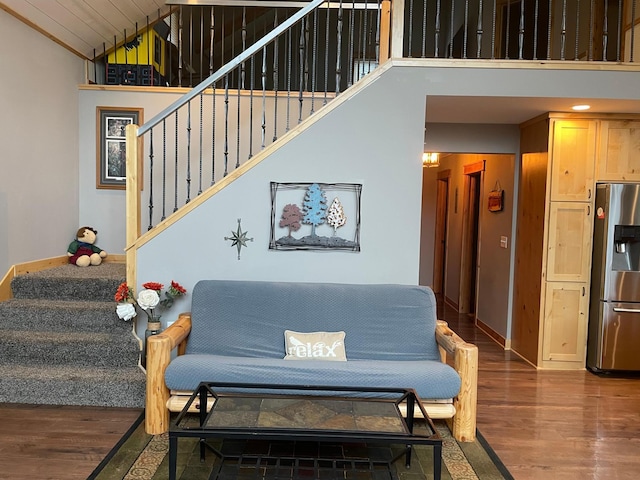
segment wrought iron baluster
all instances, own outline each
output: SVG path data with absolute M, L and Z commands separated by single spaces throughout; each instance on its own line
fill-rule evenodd
M 200 7 L 200 42 L 199 65 L 199 81 L 202 81 L 204 76 L 203 74 L 204 70 L 203 66 L 204 54 L 203 56 L 204 48 L 204 13 L 205 7 Z
M 496 50 L 496 29 L 497 7 L 497 0 L 493 0 L 492 20 L 491 39 L 491 60 L 496 58 L 495 54 Z
M 533 61 L 538 59 L 537 55 L 538 39 L 538 32 L 539 10 L 539 0 L 535 0 L 534 9 L 534 24 L 533 47 Z
M 455 7 L 455 1 L 451 1 L 450 19 L 449 42 L 448 49 L 449 53 L 449 57 L 447 58 L 453 58 L 453 51 L 454 33 L 454 29 Z
M 286 119 L 286 132 L 288 132 L 290 128 L 290 109 L 291 93 L 292 71 L 292 42 L 293 32 L 291 27 L 287 31 L 287 40 L 288 44 L 287 53 L 287 96 Z
M 153 128 L 149 132 L 150 139 L 149 148 L 149 160 L 150 164 L 149 183 L 149 203 L 148 207 L 149 211 L 149 221 L 148 230 L 151 230 L 153 227 L 153 185 L 154 163 L 153 135 Z
M 128 52 L 126 46 L 127 40 L 127 36 L 126 29 L 124 29 L 123 49 L 122 47 L 125 61 L 125 69 L 126 75 L 124 83 L 129 85 L 129 78 L 128 74 L 129 70 L 128 57 Z
M 316 8 L 313 15 L 313 32 L 312 53 L 312 57 L 311 64 L 312 62 L 311 85 L 311 103 L 310 114 L 315 113 L 315 98 L 316 84 L 317 48 L 318 37 L 317 33 L 318 27 L 318 11 Z
M 324 90 L 323 105 L 326 105 L 328 102 L 328 86 L 329 64 L 329 36 L 330 28 L 329 30 L 330 20 L 330 16 L 331 8 L 326 8 L 325 35 L 325 42 L 324 75 Z
M 361 57 L 362 55 L 361 64 L 361 74 L 357 80 L 363 78 L 366 73 L 365 62 L 367 58 L 368 32 L 368 4 L 367 0 L 365 0 L 365 8 L 364 12 L 360 14 L 360 18 L 364 17 L 363 24 L 362 40 Z
M 553 6 L 553 0 L 548 0 L 548 8 L 549 14 L 547 20 L 547 52 L 546 59 L 549 60 L 551 59 L 551 39 L 552 27 L 551 14 Z
M 409 11 L 407 40 L 406 41 L 408 46 L 406 54 L 407 58 L 413 58 L 412 52 L 413 38 L 413 16 L 414 2 L 413 0 L 409 0 Z M 424 3 L 426 4 L 426 0 Z
M 236 134 L 236 161 L 235 168 L 237 169 L 240 165 L 240 141 L 241 119 L 241 87 L 239 81 L 237 89 L 237 116 L 236 121 L 237 119 Z M 244 75 L 243 71 L 240 75 Z M 242 68 L 244 69 L 244 64 Z
M 212 86 L 212 145 L 212 152 L 211 165 L 212 169 L 211 178 L 211 185 L 215 185 L 215 175 L 216 141 L 216 105 L 217 101 L 216 86 L 215 81 Z
M 190 100 L 187 104 L 187 174 L 186 178 L 187 190 L 186 203 L 190 203 L 191 171 L 191 103 Z
M 426 58 L 426 46 L 427 26 L 428 10 L 427 6 L 428 2 L 425 0 L 423 3 L 422 33 L 421 57 L 422 58 Z M 378 30 L 379 32 L 380 19 L 380 15 L 378 18 Z M 380 1 L 378 1 L 378 12 L 380 12 Z
M 304 62 L 305 50 L 305 31 L 306 17 L 302 19 L 300 31 L 299 44 L 299 90 L 298 92 L 299 108 L 298 125 L 302 120 L 303 102 L 304 80 L 305 60 Z
M 262 93 L 261 135 L 261 148 L 264 149 L 266 145 L 266 90 L 267 68 L 267 53 L 266 46 L 264 46 L 262 52 L 262 66 L 261 71 Z
M 355 8 L 355 0 L 352 0 L 352 8 L 349 14 L 349 19 L 348 54 L 348 61 L 347 65 L 348 69 L 347 74 L 347 87 L 352 86 L 353 82 L 354 50 L 354 45 L 355 39 L 354 34 L 355 24 L 355 14 L 354 16 Z
M 566 36 L 566 30 L 567 4 L 567 0 L 563 0 L 562 8 L 561 27 L 561 46 L 560 59 L 565 60 Z
M 629 62 L 634 62 L 634 47 L 635 39 L 636 15 L 636 0 L 632 0 L 631 7 L 631 15 L 630 40 L 631 38 L 630 45 L 630 49 L 629 47 L 630 53 Z
M 336 54 L 336 80 L 335 93 L 337 97 L 340 93 L 341 77 L 342 72 L 341 65 L 342 40 L 343 18 L 343 7 L 342 0 L 340 0 L 338 11 L 337 31 Z
M 519 20 L 518 41 L 518 59 L 521 60 L 523 59 L 524 35 L 524 28 L 525 22 L 524 24 L 525 16 L 525 4 L 524 0 L 520 0 L 520 16 Z
M 214 47 L 214 37 L 215 31 L 214 27 L 215 23 L 215 7 L 211 5 L 210 12 L 210 37 L 209 60 L 209 75 L 213 75 L 214 71 L 214 53 L 213 55 Z
M 228 164 L 229 144 L 228 133 L 229 103 L 229 73 L 225 77 L 225 83 L 224 102 L 225 106 L 224 113 L 224 150 L 223 154 L 224 160 L 224 168 L 223 177 L 226 177 L 228 174 Z
M 576 0 L 576 10 L 575 27 L 575 31 L 574 54 L 574 61 L 579 60 L 579 42 L 580 20 L 580 0 Z
M 278 112 L 277 108 L 278 104 L 279 78 L 278 76 L 279 72 L 279 37 L 274 42 L 273 52 L 274 50 L 273 59 L 273 78 L 274 100 L 274 128 L 272 141 L 275 142 L 278 138 L 277 134 L 278 120 Z M 274 13 L 274 30 L 278 25 L 278 9 L 276 9 Z
M 249 123 L 249 152 L 248 159 L 252 158 L 253 154 L 253 102 L 255 82 L 255 55 L 252 55 L 250 63 L 250 97 L 249 116 L 250 114 Z
M 178 209 L 178 160 L 179 144 L 178 140 L 179 126 L 179 112 L 177 109 L 175 112 L 175 154 L 174 177 L 174 207 L 173 212 L 176 212 Z
M 203 94 L 200 94 L 199 99 L 200 97 L 199 132 L 199 178 L 198 183 L 199 185 L 197 195 L 202 194 L 203 172 Z
M 161 222 L 166 218 L 166 174 L 167 167 L 166 136 L 166 118 L 162 120 L 162 142 L 163 150 L 162 173 L 162 209 Z
M 469 13 L 469 1 L 465 0 L 464 7 L 463 40 L 463 59 L 467 59 L 468 37 Z
M 483 26 L 483 11 L 484 13 L 483 7 L 484 3 L 483 0 L 479 0 L 478 17 L 476 28 L 476 40 L 477 44 L 476 49 L 477 49 L 476 54 L 476 58 L 480 59 L 482 55 L 481 49 L 482 50 Z
M 193 9 L 190 8 L 189 11 L 189 83 L 188 87 L 193 87 L 193 42 Z
M 595 7 L 594 0 L 590 0 L 590 10 L 589 28 L 588 43 L 588 58 L 589 62 L 594 60 L 594 35 Z M 606 17 L 603 19 L 606 24 Z M 606 6 L 606 0 L 604 3 Z
M 509 59 L 510 33 L 510 29 L 509 27 L 510 23 L 511 9 L 511 5 L 512 4 L 508 3 L 507 4 L 506 10 L 507 8 L 506 25 L 507 25 L 505 37 L 505 59 Z
M 440 29 L 441 31 L 441 0 L 436 0 L 436 13 L 435 24 L 434 47 L 435 45 L 434 57 L 437 58 L 439 57 Z
M 183 63 L 182 48 L 183 21 L 183 6 L 180 6 L 179 10 L 178 25 L 178 86 L 182 87 L 182 79 L 183 75 L 182 68 Z
M 603 52 L 602 57 L 602 61 L 607 61 L 608 37 L 609 34 L 608 29 L 608 2 L 604 2 L 604 16 L 602 44 L 602 50 Z
M 618 20 L 617 30 L 618 34 L 617 36 L 616 57 L 616 61 L 619 62 L 621 61 L 621 53 L 622 27 L 623 5 L 623 0 L 618 0 L 618 16 L 617 20 Z
M 246 37 L 247 33 L 246 16 L 246 6 L 243 6 L 242 15 L 241 37 L 242 45 L 242 51 L 244 52 L 246 49 Z M 240 91 L 240 85 L 243 90 L 245 87 L 245 64 L 244 60 L 241 64 L 240 78 L 239 87 Z

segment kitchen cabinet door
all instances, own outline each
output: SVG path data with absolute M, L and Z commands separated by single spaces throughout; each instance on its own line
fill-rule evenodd
M 547 246 L 546 281 L 570 281 L 589 282 L 591 265 L 593 217 L 591 204 L 582 202 L 551 202 L 549 213 L 548 241 Z
M 614 121 L 602 120 L 600 126 L 597 171 L 597 181 L 640 181 L 640 120 L 618 120 Z
M 546 282 L 543 334 L 542 360 L 556 362 L 574 362 L 576 368 L 584 368 L 586 359 L 587 324 L 589 301 L 589 292 L 586 284 L 581 282 Z
M 595 168 L 596 136 L 596 120 L 553 120 L 551 167 L 551 180 L 550 197 L 551 201 L 590 201 L 593 195 Z

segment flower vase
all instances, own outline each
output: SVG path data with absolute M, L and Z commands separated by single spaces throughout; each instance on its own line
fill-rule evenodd
M 146 368 L 147 340 L 151 336 L 156 335 L 162 332 L 161 322 L 158 318 L 153 321 L 148 321 L 147 324 L 141 357 L 141 364 L 143 368 Z

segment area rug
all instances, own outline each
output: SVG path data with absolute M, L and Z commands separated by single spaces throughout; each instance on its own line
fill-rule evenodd
M 153 436 L 145 433 L 142 415 L 89 477 L 88 480 L 168 480 L 168 457 L 169 439 L 167 434 Z M 456 442 L 443 421 L 435 421 L 435 426 L 443 441 L 442 480 L 514 480 L 479 431 L 475 442 Z M 207 452 L 205 462 L 200 462 L 198 439 L 179 439 L 177 478 L 181 480 L 205 480 L 211 477 L 212 472 L 222 471 L 215 478 L 224 479 L 256 478 L 281 480 L 299 478 L 299 476 L 256 474 L 256 468 L 251 468 L 252 474 L 225 473 L 220 467 L 220 461 L 213 453 Z M 342 473 L 333 476 L 324 472 L 315 478 L 369 478 L 373 480 L 388 478 L 400 480 L 433 480 L 433 465 L 432 448 L 425 446 L 415 446 L 411 468 L 406 468 L 402 459 L 391 464 L 391 469 L 384 472 L 375 470 L 371 472 L 362 471 Z M 402 446 L 385 447 L 362 445 L 345 446 L 345 453 L 351 456 L 356 448 L 355 456 L 377 457 L 383 459 L 387 456 L 392 457 L 400 450 Z M 255 447 L 257 441 L 243 442 L 218 442 L 214 446 L 223 451 L 228 451 Z

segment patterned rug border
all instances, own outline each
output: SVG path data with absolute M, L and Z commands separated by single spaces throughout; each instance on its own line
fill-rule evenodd
M 165 477 L 162 471 L 167 468 L 168 450 L 168 434 L 152 436 L 144 432 L 144 413 L 142 413 L 125 434 L 86 480 L 132 480 L 141 479 L 148 480 Z M 515 480 L 483 435 L 477 430 L 477 442 L 460 443 L 455 440 L 443 422 L 435 422 L 438 432 L 443 440 L 443 479 L 460 480 Z M 409 478 L 416 478 L 413 472 Z M 400 474 L 398 478 L 402 479 L 404 475 Z M 428 475 L 422 478 L 432 478 Z M 162 466 L 163 470 L 158 470 Z

